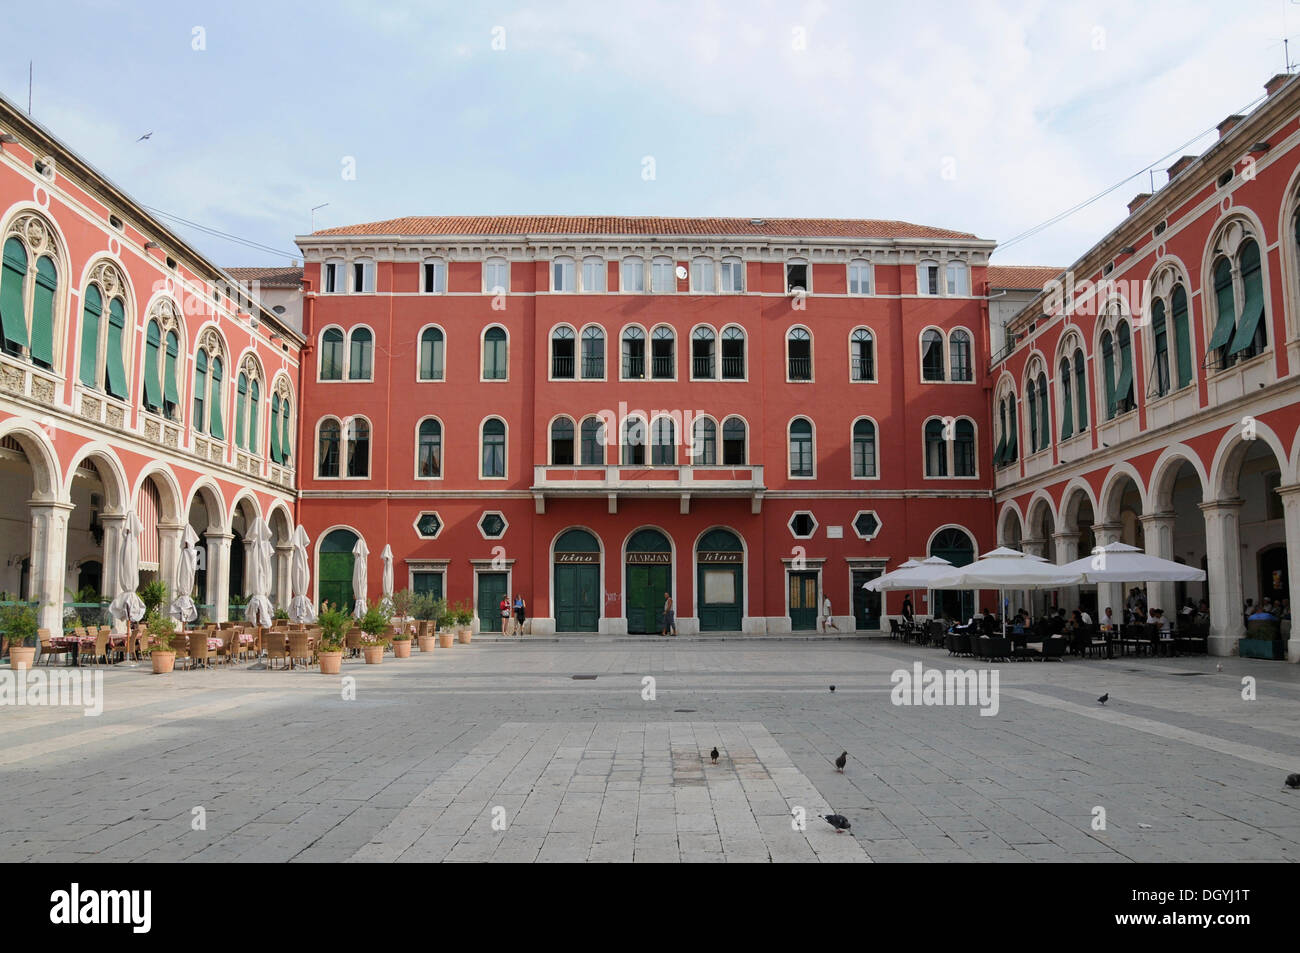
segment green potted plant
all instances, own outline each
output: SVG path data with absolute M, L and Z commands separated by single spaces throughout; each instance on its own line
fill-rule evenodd
M 140 586 L 136 593 L 145 607 L 145 614 L 146 618 L 157 611 L 159 607 L 170 602 L 168 587 L 162 580 L 153 580 Z
M 38 620 L 36 611 L 32 606 L 19 602 L 15 602 L 0 607 L 0 627 L 8 644 L 11 669 L 30 668 L 34 665 L 38 632 Z
M 422 602 L 417 608 L 417 617 L 428 623 L 426 628 L 423 624 L 419 640 L 420 652 L 432 652 L 438 643 L 437 632 L 439 621 L 446 612 L 446 604 L 444 599 L 435 599 L 429 595 L 421 596 Z
M 156 610 L 146 614 L 144 621 L 150 636 L 148 643 L 141 650 L 150 656 L 153 674 L 168 674 L 173 671 L 176 653 L 172 646 L 175 633 L 175 623 L 173 618 Z
M 409 657 L 413 635 L 411 628 L 412 611 L 416 600 L 415 594 L 408 588 L 393 594 L 389 601 L 389 605 L 392 611 L 392 617 L 396 622 L 396 631 L 394 636 L 393 645 L 395 657 L 400 658 Z
M 282 607 L 275 609 L 273 617 L 275 622 L 288 621 L 289 617 L 287 610 Z
M 390 640 L 383 635 L 389 624 L 389 614 L 379 606 L 370 607 L 359 621 L 358 626 L 362 632 L 362 649 L 366 664 L 379 664 L 382 660 L 383 653 Z
M 457 623 L 457 611 L 445 599 L 440 601 L 438 621 L 438 639 L 440 647 L 445 649 L 451 648 L 455 637 L 455 627 Z
M 346 635 L 352 625 L 353 619 L 348 613 L 327 602 L 322 604 L 317 621 L 321 631 L 317 646 L 317 656 L 322 674 L 339 674 L 344 650 Z
M 1286 658 L 1286 642 L 1281 638 L 1280 623 L 1276 620 L 1248 620 L 1246 625 L 1247 635 L 1237 641 L 1239 657 L 1278 660 Z
M 472 626 L 473 616 L 470 601 L 466 600 L 458 604 L 456 616 L 458 638 L 461 644 L 470 644 L 472 636 Z

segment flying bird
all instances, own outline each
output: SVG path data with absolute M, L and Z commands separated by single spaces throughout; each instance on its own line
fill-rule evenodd
M 1109 694 L 1107 692 L 1098 698 L 1098 702 L 1103 705 L 1105 705 L 1109 698 Z
M 845 831 L 851 829 L 851 824 L 847 818 L 842 815 L 836 814 L 830 815 L 821 815 L 835 830 L 837 834 Z
M 847 761 L 847 753 L 845 750 L 834 762 L 838 772 L 843 774 Z
M 1296 788 L 1300 788 L 1300 773 L 1292 773 L 1287 777 L 1285 782 L 1287 786 L 1294 789 Z
M 719 756 L 719 751 L 715 745 L 710 752 L 711 759 L 713 764 L 717 763 Z
M 146 140 L 150 139 L 154 132 L 150 131 L 140 137 L 136 140 L 137 142 Z

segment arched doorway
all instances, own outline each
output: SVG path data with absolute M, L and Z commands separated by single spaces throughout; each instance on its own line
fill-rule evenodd
M 354 559 L 353 550 L 359 538 L 356 533 L 346 529 L 337 529 L 330 532 L 322 539 L 319 552 L 318 585 L 319 604 L 329 603 L 336 608 L 350 612 L 355 602 L 352 581 Z
M 654 529 L 642 529 L 633 534 L 626 546 L 624 604 L 629 634 L 653 634 L 661 631 L 660 617 L 666 593 L 672 593 L 672 554 L 670 541 L 661 531 Z
M 565 532 L 555 541 L 553 563 L 553 591 L 556 632 L 598 632 L 601 611 L 601 557 L 599 540 L 585 529 L 572 529 Z
M 712 529 L 701 537 L 696 548 L 697 576 L 696 585 L 697 611 L 700 631 L 740 631 L 742 627 L 744 571 L 744 553 L 740 539 L 735 533 L 725 529 Z
M 941 530 L 932 538 L 929 549 L 929 555 L 943 558 L 956 567 L 968 565 L 975 560 L 975 548 L 973 540 L 965 531 L 957 528 L 946 528 Z M 933 590 L 930 596 L 931 614 L 933 618 L 946 617 L 964 622 L 973 616 L 975 593 L 970 590 Z

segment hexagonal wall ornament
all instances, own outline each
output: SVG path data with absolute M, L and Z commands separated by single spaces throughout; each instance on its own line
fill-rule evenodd
M 793 513 L 788 523 L 788 527 L 795 538 L 805 539 L 810 538 L 814 535 L 819 524 L 816 519 L 810 511 L 798 511 Z
M 861 510 L 856 514 L 852 524 L 857 535 L 864 540 L 871 540 L 878 534 L 882 526 L 877 514 L 874 510 Z
M 485 511 L 478 522 L 478 528 L 484 539 L 498 539 L 504 536 L 508 528 L 508 522 L 500 511 Z
M 436 539 L 444 525 L 435 511 L 426 511 L 420 513 L 414 523 L 414 527 L 417 535 L 424 539 Z

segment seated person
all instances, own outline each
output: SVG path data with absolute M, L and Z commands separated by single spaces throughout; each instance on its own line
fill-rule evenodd
M 1277 621 L 1278 617 L 1273 612 L 1271 603 L 1266 600 L 1260 604 L 1257 611 L 1248 616 L 1248 621 Z
M 1062 633 L 1065 629 L 1067 624 L 1065 612 L 1064 608 L 1058 608 L 1055 614 L 1051 615 L 1048 621 L 1048 630 L 1050 635 L 1057 635 Z
M 1172 638 L 1172 625 L 1169 619 L 1165 617 L 1162 609 L 1156 608 L 1151 610 L 1150 617 L 1150 621 L 1158 627 L 1159 635 L 1161 639 L 1168 639 Z
M 982 623 L 983 634 L 992 635 L 996 633 L 997 629 L 997 620 L 986 607 L 983 612 Z

